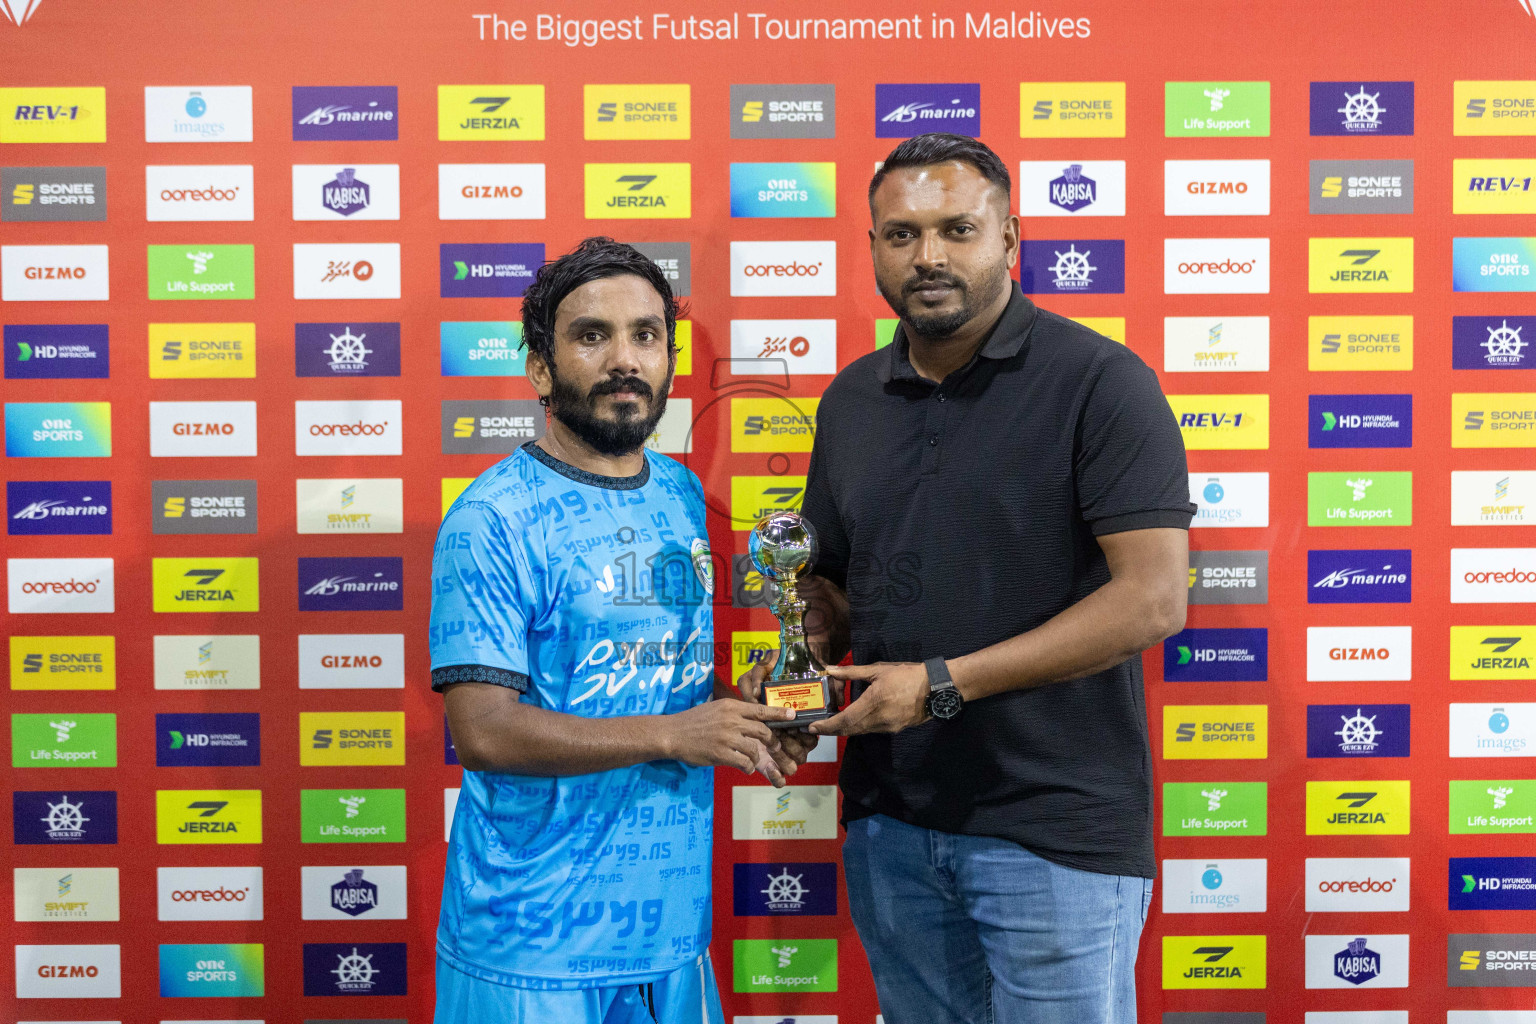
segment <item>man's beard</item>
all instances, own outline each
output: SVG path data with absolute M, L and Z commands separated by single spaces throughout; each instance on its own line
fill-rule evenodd
M 664 412 L 673 374 L 670 368 L 661 388 L 661 398 L 651 401 L 655 392 L 648 383 L 638 377 L 609 378 L 595 385 L 585 394 L 576 386 L 562 379 L 551 364 L 549 368 L 552 387 L 549 404 L 552 415 L 568 428 L 584 443 L 601 454 L 612 457 L 627 455 L 639 450 L 653 433 Z M 638 415 L 639 402 L 624 402 L 615 404 L 616 418 L 611 420 L 597 416 L 595 405 L 599 396 L 630 390 L 649 402 L 650 413 L 644 416 Z
M 880 290 L 889 305 L 916 334 L 928 340 L 941 340 L 949 337 L 976 317 L 980 309 L 989 306 L 1007 286 L 1008 278 L 1006 266 L 1002 266 L 980 282 L 981 302 L 974 302 L 971 289 L 955 277 L 942 272 L 916 277 L 905 282 L 901 290 L 894 295 L 882 285 Z M 951 286 L 961 292 L 961 307 L 953 312 L 928 314 L 913 309 L 906 295 L 922 285 L 936 282 Z

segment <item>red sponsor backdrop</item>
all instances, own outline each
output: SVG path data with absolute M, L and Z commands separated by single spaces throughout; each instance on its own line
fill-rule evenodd
M 1192 608 L 1190 626 L 1268 626 L 1271 667 L 1267 683 L 1162 683 L 1160 654 L 1146 657 L 1156 781 L 1267 780 L 1269 837 L 1158 840 L 1158 858 L 1269 858 L 1269 912 L 1257 915 L 1164 917 L 1154 904 L 1138 968 L 1143 1020 L 1166 1010 L 1266 1010 L 1272 1022 L 1301 1021 L 1304 1010 L 1410 1009 L 1415 1020 L 1442 1020 L 1447 1009 L 1529 1007 L 1528 990 L 1448 990 L 1442 968 L 1448 932 L 1536 932 L 1536 914 L 1446 911 L 1446 857 L 1529 853 L 1525 836 L 1447 836 L 1446 780 L 1528 775 L 1500 763 L 1447 758 L 1447 624 L 1523 620 L 1496 606 L 1448 606 L 1449 548 L 1524 544 L 1521 529 L 1449 526 L 1450 469 L 1507 469 L 1523 461 L 1496 451 L 1450 451 L 1450 392 L 1519 390 L 1507 374 L 1449 370 L 1451 315 L 1530 312 L 1529 297 L 1451 294 L 1451 236 L 1536 234 L 1532 217 L 1453 218 L 1451 157 L 1529 155 L 1529 139 L 1452 137 L 1452 81 L 1528 77 L 1536 24 L 1516 0 L 1440 3 L 1138 4 L 1083 1 L 1041 13 L 1090 20 L 1086 39 L 930 39 L 930 10 L 791 4 L 774 16 L 917 16 L 924 39 L 876 42 L 752 40 L 747 8 L 700 2 L 670 14 L 739 18 L 745 40 L 654 40 L 651 10 L 593 3 L 507 8 L 462 3 L 217 4 L 44 1 L 24 27 L 0 24 L 0 86 L 105 86 L 108 107 L 106 144 L 4 146 L 4 165 L 105 165 L 110 211 L 105 223 L 0 225 L 6 244 L 109 244 L 112 301 L 0 307 L 6 323 L 109 323 L 113 358 L 109 381 L 4 381 L 5 401 L 111 401 L 115 452 L 110 460 L 6 460 L 7 480 L 112 479 L 117 523 L 111 537 L 5 538 L 10 557 L 93 556 L 116 559 L 116 614 L 6 618 L 7 633 L 114 634 L 120 664 L 115 692 L 6 692 L 12 712 L 109 711 L 118 715 L 119 768 L 5 770 L 6 790 L 115 789 L 120 793 L 117 846 L 10 848 L 16 866 L 116 866 L 122 870 L 122 921 L 10 925 L 13 943 L 121 943 L 122 1000 L 9 1003 L 6 1019 L 430 1018 L 444 795 L 460 771 L 444 764 L 440 700 L 427 689 L 428 576 L 442 478 L 475 476 L 494 457 L 439 454 L 439 400 L 533 397 L 524 379 L 440 377 L 438 322 L 517 318 L 517 301 L 439 298 L 439 242 L 541 242 L 555 255 L 589 233 L 692 244 L 694 372 L 676 390 L 701 408 L 710 398 L 710 360 L 728 354 L 732 318 L 836 317 L 840 366 L 872 348 L 875 319 L 890 315 L 874 289 L 866 253 L 866 176 L 895 141 L 876 138 L 876 83 L 980 81 L 982 135 L 1013 169 L 1021 159 L 1127 161 L 1126 217 L 1025 222 L 1025 238 L 1124 238 L 1125 293 L 1044 299 L 1064 315 L 1125 317 L 1128 344 L 1160 371 L 1164 315 L 1269 316 L 1272 366 L 1268 373 L 1163 375 L 1167 393 L 1269 394 L 1273 421 L 1269 450 L 1191 452 L 1193 473 L 1268 470 L 1272 491 L 1269 529 L 1194 532 L 1192 547 L 1271 551 L 1269 605 Z M 717 806 L 715 957 L 727 1014 L 836 1014 L 841 1021 L 872 1021 L 875 993 L 841 893 L 838 918 L 734 918 L 732 862 L 838 860 L 836 841 L 732 842 L 729 773 L 721 773 Z M 256 215 L 253 223 L 153 224 L 144 221 L 144 167 L 164 163 L 253 164 Z M 151 460 L 147 401 L 254 399 L 259 403 L 260 456 L 237 460 Z M 252 85 L 255 142 L 197 147 L 143 142 L 145 85 Z M 404 477 L 405 533 L 342 538 L 295 534 L 294 479 L 350 475 Z M 404 455 L 358 459 L 295 458 L 291 425 L 295 399 L 403 399 Z M 301 303 L 290 298 L 293 242 L 400 242 L 401 300 Z M 146 301 L 146 244 L 255 244 L 257 299 L 175 306 Z M 403 191 L 399 221 L 296 223 L 289 214 L 291 164 L 398 163 Z M 1164 159 L 1270 159 L 1273 200 L 1269 217 L 1165 219 L 1160 202 Z M 1308 606 L 1304 581 L 1308 547 L 1412 547 L 1418 576 L 1412 606 Z M 262 611 L 238 615 L 164 615 L 150 611 L 151 556 L 259 556 Z M 437 163 L 544 163 L 548 182 L 547 220 L 440 222 L 435 207 Z M 295 676 L 298 634 L 397 631 L 407 634 L 406 690 L 298 691 Z M 1412 528 L 1314 530 L 1305 524 L 1306 472 L 1412 469 L 1417 507 Z M 405 788 L 410 840 L 403 846 L 331 847 L 299 844 L 299 790 L 356 786 Z M 1269 237 L 1273 262 L 1268 296 L 1163 296 L 1163 237 Z M 836 219 L 732 220 L 727 176 L 730 161 L 833 161 L 840 175 Z M 156 633 L 260 633 L 261 689 L 211 694 L 154 690 L 151 637 Z M 1412 314 L 1417 332 L 1411 373 L 1309 374 L 1305 353 L 1308 315 Z M 191 320 L 256 322 L 255 380 L 149 380 L 146 324 Z M 1400 452 L 1308 451 L 1307 394 L 1409 391 L 1415 396 L 1416 445 Z M 1305 856 L 1412 856 L 1412 914 L 1308 915 L 1302 891 Z M 1206 79 L 1270 81 L 1272 132 L 1267 138 L 1167 139 L 1162 130 L 1163 82 Z M 1417 286 L 1410 295 L 1309 295 L 1308 236 L 1414 236 Z M 445 142 L 436 137 L 438 84 L 544 83 L 547 136 L 532 142 Z M 691 85 L 692 137 L 681 141 L 584 141 L 583 84 L 682 81 Z M 411 910 L 407 921 L 301 922 L 301 864 L 408 863 Z M 692 164 L 692 219 L 603 221 L 583 217 L 583 163 L 648 161 Z M 840 250 L 836 298 L 731 298 L 729 241 L 835 239 Z M 259 479 L 261 527 L 254 536 L 165 537 L 150 534 L 151 479 Z M 1307 684 L 1305 626 L 1413 625 L 1415 667 L 1411 683 Z M 156 866 L 258 864 L 266 869 L 265 919 L 256 923 L 157 922 Z M 354 380 L 295 379 L 292 358 L 294 323 L 344 320 L 401 322 L 402 376 Z M 1159 737 L 1164 703 L 1257 703 L 1271 708 L 1268 760 L 1164 762 Z M 1412 833 L 1367 839 L 1303 836 L 1305 781 L 1348 778 L 1412 780 Z M 1128 131 L 1123 139 L 1020 139 L 1019 81 L 1125 81 Z M 1414 705 L 1411 760 L 1307 761 L 1306 704 L 1389 700 Z M 262 789 L 266 840 L 259 846 L 162 846 L 155 843 L 155 789 Z M 1303 934 L 1410 933 L 1412 982 L 1407 991 L 1307 991 L 1303 986 Z M 1412 215 L 1313 217 L 1306 212 L 1309 159 L 1412 158 L 1418 194 Z M 265 999 L 162 1000 L 157 989 L 157 944 L 254 941 L 266 946 Z M 296 555 L 403 555 L 404 612 L 298 613 Z M 260 711 L 264 744 L 260 768 L 156 768 L 153 715 L 165 711 Z M 405 710 L 409 739 L 405 767 L 300 768 L 300 711 Z M 1308 83 L 1353 78 L 1415 82 L 1416 133 L 1383 139 L 1309 136 Z M 1160 949 L 1164 934 L 1267 934 L 1267 990 L 1164 993 Z M 737 995 L 730 990 L 733 938 L 838 938 L 840 981 L 837 993 Z M 291 129 L 292 86 L 397 85 L 398 142 L 294 142 Z M 305 999 L 300 953 L 303 942 L 409 942 L 409 996 Z M 836 139 L 731 140 L 731 83 L 835 83 Z M 506 17 L 641 18 L 644 41 L 483 41 L 477 13 Z M 765 473 L 761 456 L 731 455 L 724 416 L 701 425 L 691 460 L 723 506 L 731 474 Z M 716 635 L 774 627 L 768 612 L 732 610 L 721 579 Z M 1517 696 L 1519 685 L 1464 683 L 1455 699 L 1490 701 Z M 711 530 L 718 551 L 744 552 L 744 536 L 719 517 Z M 813 764 L 795 782 L 832 784 L 835 765 Z M 830 378 L 796 377 L 793 395 L 816 396 Z M 805 454 L 790 453 L 788 473 L 804 473 Z

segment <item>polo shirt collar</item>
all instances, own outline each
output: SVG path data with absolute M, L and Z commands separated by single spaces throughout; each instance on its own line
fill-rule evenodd
M 1015 357 L 1026 348 L 1036 314 L 1037 308 L 1022 292 L 1018 282 L 1012 282 L 1010 299 L 1003 313 L 977 353 L 979 357 L 997 360 Z M 904 324 L 899 322 L 892 343 L 886 348 L 890 356 L 878 364 L 880 383 L 885 384 L 897 379 L 922 380 L 911 364 Z

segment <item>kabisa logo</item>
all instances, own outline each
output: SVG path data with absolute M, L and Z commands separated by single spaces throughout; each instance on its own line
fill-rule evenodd
M 403 530 L 402 483 L 400 478 L 345 478 L 341 479 L 301 479 L 297 481 L 297 532 L 301 534 L 326 533 L 398 533 Z
M 117 844 L 117 794 L 112 791 L 18 791 L 13 792 L 13 842 L 17 845 L 70 844 L 93 845 Z
M 320 202 L 323 208 L 344 217 L 348 217 L 369 207 L 371 191 L 369 184 L 358 178 L 354 168 L 347 167 L 338 171 L 333 179 L 322 186 Z
M 1309 395 L 1309 448 L 1406 448 L 1412 446 L 1412 416 L 1413 398 L 1412 394 L 1320 395 Z
M 0 300 L 8 302 L 46 301 L 106 301 L 110 298 L 108 246 L 102 245 L 0 245 Z
M 1536 178 L 1536 159 L 1455 159 L 1453 163 L 1453 212 L 1457 214 L 1536 214 L 1536 190 L 1532 187 Z
M 1409 603 L 1411 599 L 1412 552 L 1408 549 L 1382 550 L 1308 550 L 1308 604 L 1383 603 Z
M 200 558 L 152 558 L 153 586 L 153 609 L 157 612 L 259 612 L 259 563 L 256 557 L 204 557 Z
M 525 375 L 526 351 L 522 345 L 522 326 L 516 321 L 441 321 L 440 326 L 440 369 L 442 376 L 521 376 Z
M 736 916 L 773 916 L 786 915 L 823 916 L 837 914 L 837 895 L 836 866 L 831 863 L 776 863 L 738 863 L 733 866 L 733 903 Z
M 381 322 L 352 322 L 348 323 L 299 323 L 295 325 L 295 358 L 296 376 L 303 377 L 398 377 L 400 373 L 400 324 Z
M 403 713 L 398 712 L 301 712 L 300 717 L 300 763 L 305 766 L 374 765 L 403 765 L 405 761 Z
M 1536 339 L 1536 316 L 1455 316 L 1452 325 L 1452 365 L 1454 369 L 1528 369 L 1536 359 L 1526 351 Z
M 1412 213 L 1414 197 L 1414 165 L 1412 160 L 1314 160 L 1309 162 L 1309 212 L 1315 214 L 1359 214 Z
M 1308 317 L 1308 369 L 1315 371 L 1405 371 L 1413 368 L 1413 318 L 1409 316 L 1363 316 L 1359 317 Z
M 1344 293 L 1348 292 L 1391 293 L 1412 292 L 1414 277 L 1414 238 L 1352 238 L 1320 237 L 1309 239 L 1309 291 L 1313 293 Z
M 158 844 L 245 844 L 262 842 L 262 794 L 260 790 L 156 790 L 156 829 Z
M 0 222 L 77 222 L 106 220 L 106 167 L 0 167 Z
M 1164 679 L 1170 682 L 1199 681 L 1267 681 L 1267 628 L 1207 628 L 1184 630 L 1164 640 Z
M 1414 134 L 1414 82 L 1312 82 L 1310 90 L 1310 134 L 1314 136 L 1361 135 L 1401 136 Z
M 407 994 L 407 947 L 405 943 L 305 943 L 303 949 L 304 996 L 308 997 L 325 996 L 402 996 Z
M 149 245 L 148 250 L 148 297 L 153 300 L 254 299 L 254 245 Z
M 1449 906 L 1451 910 L 1536 910 L 1536 857 L 1466 857 L 1449 859 Z
M 1306 938 L 1306 959 L 1305 984 L 1308 989 L 1350 989 L 1366 986 L 1373 988 L 1405 988 L 1407 984 L 1408 935 L 1324 935 L 1308 934 Z
M 1455 81 L 1453 87 L 1453 108 L 1456 113 L 1452 132 L 1458 136 L 1523 136 L 1536 135 L 1536 81 Z
M 1066 163 L 1059 161 L 1023 161 L 1018 166 L 1017 190 L 1020 216 L 1069 217 L 1125 216 L 1126 175 L 1124 161 L 1083 160 Z
M 1450 757 L 1528 757 L 1536 740 L 1536 704 L 1505 702 L 1497 705 L 1454 703 L 1450 705 Z
M 253 137 L 252 90 L 251 86 L 145 87 L 145 142 L 185 142 L 192 143 L 251 142 Z
M 25 636 L 12 634 L 10 641 L 10 684 L 13 691 L 72 690 L 111 690 L 116 688 L 116 657 L 115 638 L 110 636 Z
M 875 134 L 877 138 L 905 138 L 931 132 L 946 132 L 972 136 L 981 135 L 981 92 L 979 83 L 963 84 L 877 84 L 875 102 Z
M 1453 448 L 1521 448 L 1536 447 L 1536 393 L 1452 393 Z
M 1312 758 L 1385 757 L 1408 757 L 1410 750 L 1410 706 L 1405 704 L 1383 705 L 1309 705 L 1307 711 L 1307 757 Z
M 329 164 L 295 164 L 292 168 L 292 216 L 295 221 L 355 221 L 398 220 L 400 215 L 399 164 L 359 164 L 344 166 Z
M 162 944 L 159 948 L 160 996 L 165 997 L 259 997 L 264 995 L 264 947 L 260 944 Z
M 1168 400 L 1184 439 L 1186 447 L 1192 450 L 1268 449 L 1269 445 L 1269 396 L 1265 394 L 1254 395 L 1232 394 L 1228 395 L 1168 395 Z
M 398 139 L 397 90 L 394 86 L 369 87 L 360 86 L 316 87 L 294 86 L 292 93 L 293 140 L 298 141 L 341 140 L 394 140 Z
M 148 327 L 149 374 L 152 379 L 253 378 L 256 373 L 255 323 L 151 323 Z
M 1163 759 L 1267 759 L 1268 721 L 1268 705 L 1254 705 L 1166 705 L 1163 710 Z
M 1267 948 L 1265 935 L 1230 935 L 1180 936 L 1164 935 L 1162 942 L 1162 988 L 1166 989 L 1262 989 L 1266 987 Z
M 8 324 L 4 326 L 5 379 L 106 379 L 109 374 L 109 342 L 107 325 L 34 325 Z
M 1452 780 L 1449 784 L 1449 830 L 1451 834 L 1523 834 L 1536 833 L 1536 780 Z
M 537 271 L 545 263 L 545 248 L 543 244 L 516 243 L 457 244 L 443 243 L 440 247 L 440 293 L 442 297 L 475 297 L 506 298 L 521 296 Z
M 1269 489 L 1269 473 L 1229 473 L 1207 476 L 1191 474 L 1190 479 L 1190 500 L 1198 505 L 1192 525 L 1202 527 L 1264 527 L 1268 525 Z
M 386 790 L 362 789 L 358 790 L 301 790 L 301 836 L 304 843 L 387 843 L 404 842 L 406 838 L 405 791 L 401 789 Z
M 372 865 L 308 866 L 302 868 L 302 911 L 304 920 L 404 920 L 407 916 L 407 868 L 403 865 Z
M 438 165 L 439 220 L 517 220 L 544 219 L 546 212 L 546 168 L 544 164 L 443 164 Z
M 156 766 L 256 766 L 261 763 L 260 716 L 254 713 L 156 714 Z
M 443 141 L 467 140 L 538 141 L 545 138 L 545 86 L 534 85 L 438 85 L 438 140 Z
M 304 611 L 362 611 L 403 610 L 403 560 L 398 557 L 352 557 L 348 558 L 300 558 L 298 568 L 299 610 Z
M 112 531 L 111 481 L 50 481 L 44 482 L 10 481 L 6 483 L 7 506 L 7 533 L 12 536 L 61 535 L 110 535 Z
M 331 886 L 331 907 L 339 912 L 355 917 L 375 909 L 378 904 L 377 894 L 378 890 L 377 885 L 364 879 L 363 869 L 353 869 L 346 872 L 342 879 Z
M 590 140 L 652 139 L 657 140 L 685 140 L 691 137 L 691 87 L 686 84 L 588 84 L 583 86 L 584 138 Z
M 1268 294 L 1270 289 L 1270 240 L 1266 238 L 1169 238 L 1164 240 L 1163 290 L 1165 294 Z
M 445 454 L 510 453 L 517 450 L 523 443 L 543 436 L 547 422 L 544 409 L 535 399 L 515 400 L 446 400 L 441 403 L 441 450 Z
M 1052 241 L 1028 240 L 1021 243 L 1019 278 L 1023 292 L 1030 294 L 1120 294 L 1124 292 L 1124 240 L 1094 239 Z
M 1308 473 L 1308 526 L 1395 526 L 1412 525 L 1412 472 L 1387 472 L 1327 473 Z
M 14 25 L 19 26 L 24 25 L 34 15 L 41 4 L 43 0 L 0 0 L 0 12 Z
M 1020 137 L 1025 138 L 1086 137 L 1125 137 L 1125 82 L 1023 82 L 1020 86 Z
M 115 611 L 115 566 L 112 558 L 42 558 L 36 559 L 8 558 L 6 567 L 9 613 L 14 614 L 108 613 Z
M 1267 137 L 1270 133 L 1270 83 L 1254 81 L 1240 82 L 1170 82 L 1165 82 L 1165 137 Z
M 585 216 L 589 219 L 678 219 L 691 217 L 691 165 L 686 163 L 615 164 L 610 163 L 585 164 Z
M 1267 904 L 1267 861 L 1263 859 L 1230 859 L 1217 862 L 1197 860 L 1164 860 L 1162 864 L 1162 907 L 1164 913 L 1175 914 L 1239 913 L 1265 912 Z
M 1536 290 L 1536 237 L 1505 237 L 1501 238 L 1453 238 L 1453 288 L 1459 292 L 1528 292 Z
M 257 532 L 258 513 L 256 480 L 157 480 L 152 483 L 153 532 L 158 535 L 207 534 L 253 534 Z
M 19 88 L 0 88 L 0 143 L 106 143 L 106 104 L 104 87 L 23 87 Z M 6 0 L 11 4 L 26 0 Z
M 1450 680 L 1528 680 L 1536 677 L 1532 670 L 1531 656 L 1536 652 L 1536 628 L 1528 625 L 1488 626 L 1450 626 Z
M 836 241 L 731 241 L 731 296 L 772 297 L 836 296 Z
M 1306 835 L 1409 834 L 1410 783 L 1406 780 L 1346 781 L 1309 781 L 1306 785 Z
M 730 88 L 731 139 L 835 138 L 836 133 L 836 85 L 744 85 L 732 84 Z
M 836 163 L 733 163 L 730 168 L 731 216 L 744 218 L 834 217 L 836 210 Z

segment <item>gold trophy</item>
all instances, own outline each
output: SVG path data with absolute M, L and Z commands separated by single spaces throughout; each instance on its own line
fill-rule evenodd
M 824 667 L 807 644 L 802 617 L 807 606 L 797 593 L 797 578 L 811 569 L 817 554 L 815 534 L 809 523 L 797 512 L 780 512 L 762 519 L 749 534 L 748 549 L 752 564 L 765 579 L 777 585 L 778 597 L 771 607 L 781 623 L 778 658 L 768 678 L 762 683 L 759 700 L 767 705 L 794 709 L 794 719 L 768 723 L 773 728 L 804 728 L 812 722 L 830 717 L 838 711 L 838 694 Z

